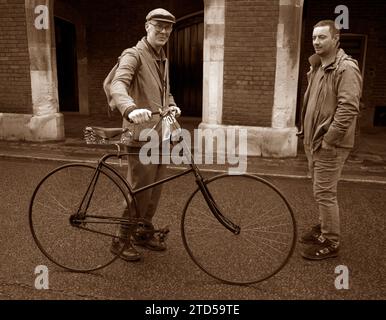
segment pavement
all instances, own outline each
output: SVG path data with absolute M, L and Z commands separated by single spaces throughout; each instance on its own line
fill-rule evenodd
M 137 302 L 141 300 L 157 300 L 167 306 L 170 300 L 235 300 L 239 301 L 280 300 L 321 300 L 384 300 L 386 296 L 385 287 L 385 249 L 386 238 L 385 227 L 386 185 L 342 182 L 339 187 L 342 234 L 342 246 L 338 258 L 317 262 L 305 260 L 299 255 L 303 245 L 297 244 L 293 255 L 286 266 L 276 275 L 258 284 L 247 286 L 231 286 L 220 282 L 208 276 L 194 264 L 184 246 L 181 237 L 181 218 L 186 202 L 197 187 L 193 175 L 187 175 L 164 184 L 154 223 L 158 227 L 168 226 L 170 230 L 167 241 L 168 251 L 154 252 L 139 248 L 145 258 L 137 263 L 129 263 L 120 259 L 100 271 L 88 273 L 67 272 L 50 262 L 40 251 L 33 240 L 28 219 L 31 197 L 38 183 L 44 175 L 59 164 L 55 161 L 11 159 L 0 159 L 0 300 L 131 300 Z M 288 201 L 295 216 L 298 234 L 302 234 L 317 221 L 317 206 L 313 198 L 309 180 L 266 177 L 268 181 L 278 188 Z M 74 202 L 62 201 L 59 207 L 55 205 L 55 191 L 67 195 L 77 195 L 67 178 L 52 184 L 52 188 L 46 189 L 49 195 L 41 204 L 52 212 L 55 223 L 40 214 L 37 219 L 45 229 L 39 229 L 52 241 L 52 245 L 65 246 L 66 240 L 75 235 L 56 219 L 62 206 L 69 207 Z M 256 209 L 256 214 L 263 211 L 271 213 L 258 219 L 263 225 L 269 225 L 282 207 L 278 204 L 271 206 L 272 197 L 264 197 L 263 188 L 257 187 L 247 194 L 246 208 Z M 38 290 L 35 286 L 37 278 L 36 266 L 47 266 L 49 290 Z M 336 284 L 344 281 L 335 269 L 339 266 L 348 268 L 349 289 L 337 289 Z M 118 193 L 108 192 L 109 197 L 100 197 L 100 201 L 109 200 L 103 208 L 115 212 L 113 203 L 119 205 Z M 201 243 L 203 252 L 213 252 L 215 244 L 222 253 L 224 246 L 203 237 Z M 197 217 L 198 230 L 203 230 L 202 215 L 200 201 L 194 201 L 192 213 Z M 245 189 L 245 185 L 235 184 L 227 194 L 238 194 Z M 76 245 L 69 252 L 69 259 L 82 250 Z M 94 250 L 87 257 L 99 256 L 104 251 Z M 226 204 L 233 200 L 240 204 L 240 199 L 224 198 Z M 152 318 L 142 316 L 129 318 L 135 319 Z M 186 316 L 182 319 L 191 319 Z
M 94 163 L 104 154 L 115 150 L 115 146 L 107 145 L 87 145 L 83 139 L 83 129 L 88 126 L 121 127 L 121 118 L 116 114 L 109 118 L 105 114 L 88 116 L 69 114 L 64 114 L 66 140 L 58 142 L 44 142 L 8 141 L 0 140 L 0 158 L 10 158 L 29 159 L 50 160 L 72 162 L 90 162 Z M 386 184 L 386 128 L 376 127 L 369 129 L 362 129 L 356 147 L 347 161 L 342 174 L 342 181 Z M 299 145 L 297 157 L 281 159 L 257 157 L 247 157 L 247 172 L 262 176 L 285 177 L 301 179 L 309 179 L 306 157 L 300 143 Z M 181 118 L 180 122 L 182 127 L 192 130 L 198 126 L 200 120 L 196 118 Z M 214 164 L 198 166 L 205 171 L 227 171 L 229 166 Z M 170 168 L 180 169 L 184 166 L 171 164 Z

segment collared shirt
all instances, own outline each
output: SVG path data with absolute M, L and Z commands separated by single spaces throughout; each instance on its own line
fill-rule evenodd
M 336 60 L 336 54 L 335 54 L 332 56 L 326 61 L 325 62 L 323 65 L 320 66 L 324 69 L 325 69 L 335 62 Z
M 154 58 L 161 81 L 163 84 L 165 72 L 165 68 L 166 56 L 163 49 L 161 49 L 159 53 L 155 50 L 147 40 L 145 36 L 144 40 L 148 47 L 149 47 L 152 54 Z

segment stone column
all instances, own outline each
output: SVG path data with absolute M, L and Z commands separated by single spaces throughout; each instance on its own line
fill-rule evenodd
M 272 120 L 272 127 L 277 129 L 292 128 L 296 131 L 295 124 L 295 120 L 297 100 L 297 91 L 299 71 L 299 65 L 301 45 L 301 36 L 302 18 L 303 4 L 304 0 L 280 0 L 279 19 L 277 33 L 276 70 L 274 96 L 274 102 Z M 295 135 L 292 139 L 296 140 Z
M 225 23 L 225 0 L 204 0 L 204 37 L 203 70 L 203 121 L 202 126 L 214 125 L 221 124 L 222 120 L 223 92 L 224 49 Z
M 59 113 L 58 90 L 56 68 L 56 60 L 55 39 L 53 10 L 54 0 L 25 0 L 26 16 L 26 21 L 30 61 L 30 68 L 32 93 L 33 115 L 28 125 L 30 132 L 30 136 L 27 135 L 26 139 L 35 141 L 54 140 L 60 140 L 64 139 L 64 126 L 63 115 Z
M 297 152 L 297 140 L 295 122 L 298 78 L 300 54 L 303 0 L 279 0 L 279 16 L 277 30 L 276 68 L 272 122 L 272 127 L 235 126 L 223 125 L 222 120 L 223 94 L 223 74 L 224 58 L 225 0 L 205 0 L 204 65 L 203 102 L 203 121 L 199 127 L 203 129 L 209 129 L 214 132 L 219 128 L 224 130 L 231 129 L 247 131 L 247 154 L 266 157 L 295 157 Z

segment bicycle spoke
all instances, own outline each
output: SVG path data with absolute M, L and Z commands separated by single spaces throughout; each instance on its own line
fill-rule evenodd
M 275 228 L 285 226 L 291 226 L 291 224 L 290 223 L 286 223 L 284 224 L 275 225 L 269 226 L 264 226 L 253 228 L 243 228 L 244 231 L 259 231 L 274 232 L 279 233 L 281 232 L 266 230 L 268 228 Z
M 69 211 L 69 208 L 64 206 L 65 205 L 62 205 L 60 201 L 57 199 L 56 198 L 54 195 L 52 195 L 50 191 L 46 191 L 46 192 L 56 204 L 57 204 L 65 211 Z
M 256 253 L 260 252 L 264 254 L 268 257 L 272 259 L 271 255 L 270 255 L 259 247 L 257 245 L 255 242 L 251 241 L 245 237 L 243 236 L 241 236 L 242 239 L 250 244 L 255 250 L 254 252 L 257 258 L 262 258 Z M 261 260 L 265 265 L 269 267 L 271 266 L 267 261 L 263 260 Z M 244 254 L 248 258 L 250 257 L 250 253 L 249 252 Z
M 207 225 L 209 225 L 213 227 L 214 228 L 219 228 L 224 226 L 216 219 L 217 218 L 211 217 L 207 220 L 203 217 L 203 218 L 198 217 L 194 217 L 194 219 L 196 223 L 200 223 L 204 222 Z
M 189 233 L 191 237 L 192 236 L 196 236 L 196 235 L 201 237 L 208 234 L 212 234 L 225 231 L 230 234 L 234 234 L 233 233 L 225 228 L 225 227 L 213 229 L 211 228 L 206 228 L 202 227 L 202 228 L 191 229 Z M 205 232 L 201 232 L 204 230 L 205 230 Z M 194 230 L 193 232 L 191 231 Z

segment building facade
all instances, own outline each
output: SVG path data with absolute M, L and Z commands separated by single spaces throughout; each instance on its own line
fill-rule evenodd
M 386 23 L 384 19 L 386 8 L 384 0 L 361 1 L 357 0 L 348 1 L 343 5 L 337 0 L 155 0 L 150 1 L 120 0 L 107 1 L 99 0 L 2 0 L 0 4 L 0 139 L 38 141 L 65 139 L 63 113 L 106 114 L 106 100 L 102 87 L 103 80 L 123 50 L 134 45 L 145 34 L 144 17 L 153 8 L 162 7 L 176 14 L 177 22 L 167 48 L 170 63 L 173 94 L 187 116 L 199 118 L 201 128 L 212 130 L 219 128 L 242 128 L 248 131 L 248 154 L 271 157 L 289 157 L 296 156 L 298 142 L 296 137 L 298 117 L 306 82 L 305 74 L 308 70 L 307 57 L 312 54 L 312 26 L 321 19 L 339 19 L 347 28 L 342 30 L 342 47 L 359 61 L 364 79 L 361 127 L 386 126 L 386 81 L 384 76 L 386 65 L 382 60 L 386 53 Z

